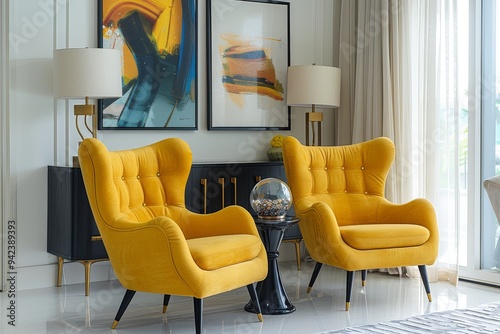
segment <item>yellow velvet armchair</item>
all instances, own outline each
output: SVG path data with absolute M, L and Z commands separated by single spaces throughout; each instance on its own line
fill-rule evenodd
M 261 322 L 262 317 L 254 283 L 266 278 L 268 267 L 267 255 L 251 214 L 240 206 L 229 206 L 215 213 L 203 215 L 188 211 L 185 206 L 185 189 L 192 162 L 192 153 L 186 142 L 176 138 L 169 138 L 141 148 L 110 152 L 100 140 L 90 138 L 83 141 L 79 148 L 79 159 L 89 202 L 115 274 L 126 292 L 111 328 L 115 328 L 136 291 L 164 294 L 163 312 L 165 312 L 171 295 L 193 296 L 196 333 L 200 333 L 202 326 L 203 298 L 246 286 Z
M 372 269 L 406 266 L 418 266 L 429 301 L 432 300 L 427 276 L 426 265 L 431 265 L 435 262 L 438 252 L 439 235 L 435 212 L 430 202 L 421 198 L 402 204 L 391 203 L 384 196 L 386 178 L 395 156 L 395 147 L 390 139 L 383 137 L 357 144 L 334 147 L 317 147 L 303 146 L 295 137 L 285 137 L 283 145 L 283 156 L 286 175 L 293 196 L 296 215 L 300 218 L 299 226 L 307 249 L 316 263 L 308 288 L 309 293 L 323 264 L 338 267 L 347 271 L 346 310 L 349 310 L 354 271 L 362 271 L 362 284 L 365 284 L 367 270 Z

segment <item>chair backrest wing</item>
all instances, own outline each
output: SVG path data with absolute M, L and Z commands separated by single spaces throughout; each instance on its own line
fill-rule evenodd
M 304 146 L 295 137 L 285 137 L 283 145 L 284 164 L 289 185 L 296 201 L 309 196 L 329 196 L 337 194 L 359 194 L 384 196 L 385 183 L 388 172 L 394 159 L 395 151 L 394 144 L 390 139 L 382 137 L 354 145 L 338 146 Z
M 110 152 L 98 139 L 89 138 L 83 141 L 79 149 L 79 158 L 87 192 L 92 209 L 97 220 L 102 219 L 107 225 L 119 217 L 125 216 L 130 221 L 143 222 L 160 215 L 167 215 L 170 207 L 184 208 L 185 202 L 184 196 L 187 179 L 189 175 L 192 161 L 192 153 L 187 143 L 177 138 L 169 138 L 150 145 L 134 149 Z

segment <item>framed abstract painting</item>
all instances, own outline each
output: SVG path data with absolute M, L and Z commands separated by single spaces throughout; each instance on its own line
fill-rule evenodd
M 104 99 L 99 101 L 99 129 L 160 129 L 197 130 L 197 0 L 149 0 L 139 1 L 117 0 L 98 0 L 98 37 L 99 47 L 117 49 L 122 53 L 122 77 L 123 97 L 116 99 Z
M 290 61 L 289 26 L 290 8 L 289 3 L 276 1 L 240 0 L 208 0 L 207 5 L 208 111 L 208 130 L 290 130 L 290 109 L 285 100 L 287 71 Z

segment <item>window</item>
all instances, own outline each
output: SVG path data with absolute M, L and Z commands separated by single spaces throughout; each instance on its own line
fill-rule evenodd
M 483 5 L 482 44 L 482 88 L 481 96 L 482 104 L 482 170 L 481 181 L 490 177 L 500 174 L 500 113 L 499 108 L 500 86 L 500 26 L 496 23 L 500 16 L 500 7 L 496 0 L 484 0 Z M 500 231 L 499 224 L 495 215 L 488 197 L 482 189 L 482 198 L 481 243 L 481 252 L 480 269 L 497 271 L 500 266 L 500 246 L 498 242 Z
M 499 110 L 500 78 L 500 25 L 495 24 L 500 18 L 500 3 L 496 0 L 484 0 L 480 2 L 471 0 L 469 17 L 471 21 L 469 36 L 472 42 L 469 53 L 470 59 L 468 67 L 470 74 L 468 94 L 469 98 L 469 139 L 467 180 L 471 180 L 471 186 L 468 192 L 470 212 L 468 216 L 468 225 L 460 227 L 461 245 L 460 277 L 472 280 L 491 284 L 500 285 L 500 247 L 499 238 L 500 232 L 499 223 L 494 213 L 488 197 L 482 185 L 483 180 L 500 174 L 500 114 Z M 464 256 L 462 248 L 467 250 Z M 471 113 L 471 109 L 478 111 Z

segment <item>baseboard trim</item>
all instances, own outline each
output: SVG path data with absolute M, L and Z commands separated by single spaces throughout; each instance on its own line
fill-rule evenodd
M 17 285 L 16 289 L 19 291 L 43 288 L 54 287 L 57 285 L 57 264 L 48 264 L 48 265 L 25 267 L 17 267 Z M 85 272 L 84 267 L 81 263 L 75 262 L 65 262 L 63 266 L 63 270 L 62 285 L 83 284 L 85 281 Z M 107 281 L 116 279 L 110 264 L 109 261 L 95 262 L 91 267 L 90 282 Z

